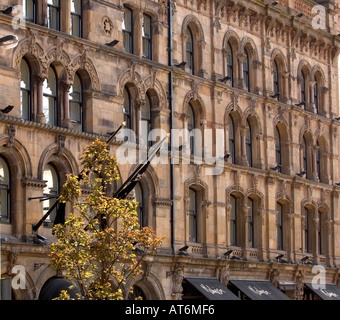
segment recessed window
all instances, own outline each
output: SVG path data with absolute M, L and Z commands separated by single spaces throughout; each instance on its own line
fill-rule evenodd
M 236 156 L 235 149 L 236 151 L 235 144 L 235 131 L 234 122 L 232 116 L 229 116 L 228 124 L 229 140 L 229 152 L 231 156 L 232 163 L 235 164 L 236 162 Z
M 194 110 L 191 104 L 192 103 L 189 103 L 188 108 L 188 124 L 189 142 L 191 154 L 195 154 L 195 139 L 194 135 L 195 123 L 195 115 Z
M 315 77 L 314 91 L 313 89 L 314 96 L 314 100 L 316 111 L 316 113 L 319 113 L 320 109 L 319 111 L 319 88 L 317 79 Z
M 247 91 L 250 91 L 250 75 L 249 60 L 249 56 L 247 50 L 245 50 L 245 57 L 243 63 L 243 76 L 244 80 L 245 88 Z
M 125 7 L 124 10 L 124 15 L 122 27 L 123 33 L 123 37 L 124 51 L 128 53 L 133 53 L 133 29 L 132 16 L 132 12 L 129 8 Z
M 302 74 L 301 91 L 301 102 L 305 102 L 304 107 L 306 110 L 306 79 L 305 74 L 302 70 Z
M 197 209 L 197 192 L 194 190 L 190 188 L 189 191 L 189 241 L 193 242 L 197 242 L 198 241 L 197 230 L 197 220 L 198 216 Z
M 278 171 L 281 172 L 282 172 L 282 154 L 281 141 L 281 137 L 280 132 L 277 126 L 275 128 L 275 144 L 276 162 L 278 167 Z
M 194 74 L 194 41 L 193 34 L 190 28 L 188 27 L 186 30 L 186 59 L 187 65 L 190 69 L 192 74 Z
M 47 12 L 48 28 L 58 30 L 60 30 L 60 4 L 59 0 L 48 0 L 47 3 Z
M 230 197 L 230 203 L 231 207 L 230 214 L 230 245 L 233 246 L 237 246 L 237 209 L 238 201 L 236 197 L 232 195 Z
M 227 47 L 226 55 L 227 71 L 227 76 L 231 77 L 230 78 L 232 87 L 234 87 L 234 60 L 232 47 L 230 43 L 231 42 L 228 42 Z
M 46 197 L 50 197 L 50 200 L 44 201 L 43 214 L 44 216 L 54 204 L 59 194 L 59 179 L 58 174 L 54 166 L 50 164 L 48 164 L 45 169 L 43 173 L 43 180 L 46 181 L 46 185 L 43 191 L 44 196 Z M 45 221 L 45 225 L 49 226 L 51 222 L 54 222 L 56 215 L 57 211 L 56 207 L 50 214 L 48 218 Z
M 36 23 L 36 0 L 24 0 L 23 3 L 23 14 L 26 19 L 31 22 Z
M 247 220 L 248 224 L 248 247 L 252 248 L 253 246 L 254 248 L 254 201 L 250 198 L 248 198 L 248 207 L 249 207 Z
M 71 0 L 71 33 L 73 36 L 82 37 L 82 1 L 80 0 Z
M 277 203 L 277 248 L 278 250 L 282 250 L 284 249 L 283 244 L 283 205 L 279 203 Z
M 145 14 L 144 13 L 143 18 L 142 34 L 143 42 L 143 57 L 147 58 L 148 59 L 152 59 L 152 27 L 151 23 L 152 21 L 150 16 Z
M 245 139 L 246 147 L 246 154 L 249 166 L 252 166 L 253 161 L 252 152 L 252 133 L 251 126 L 249 122 L 249 120 L 247 120 L 246 125 L 247 128 L 246 133 Z
M 56 126 L 58 125 L 58 121 L 57 98 L 57 93 L 58 89 L 57 80 L 57 76 L 55 71 L 53 67 L 48 68 L 48 78 L 44 80 L 43 89 L 43 112 L 45 116 L 46 122 L 48 125 L 52 125 Z
M 311 242 L 312 241 L 311 234 L 312 230 L 311 226 L 312 222 L 312 218 L 311 214 L 312 214 L 311 210 L 307 208 L 305 208 L 305 223 L 304 228 L 305 238 L 304 236 L 305 244 L 305 252 L 309 253 L 312 249 Z
M 0 158 L 0 222 L 3 223 L 10 223 L 11 218 L 10 213 L 10 174 L 9 169 L 7 164 L 3 158 Z
M 143 206 L 143 191 L 140 183 L 137 183 L 134 190 L 135 190 L 135 198 L 138 203 L 137 209 L 136 209 L 138 217 L 138 219 L 140 227 L 141 229 L 144 225 Z
M 279 86 L 280 88 L 279 79 L 279 69 L 276 61 L 274 59 L 274 73 L 273 77 L 274 85 L 274 93 L 277 97 L 278 102 L 280 99 L 280 91 Z
M 147 93 L 146 97 L 145 102 L 141 109 L 141 121 L 140 126 L 141 124 L 140 132 L 141 136 L 140 137 L 140 142 L 145 145 L 151 146 L 151 141 L 149 141 L 149 132 L 150 134 L 152 128 L 151 125 L 151 104 L 149 95 Z
M 25 59 L 22 59 L 20 68 L 21 74 L 20 89 L 21 97 L 20 95 L 21 103 L 20 114 L 21 118 L 26 120 L 30 120 L 31 116 L 31 75 L 29 66 Z

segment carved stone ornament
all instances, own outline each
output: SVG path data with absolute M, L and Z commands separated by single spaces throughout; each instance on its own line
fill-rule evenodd
M 15 127 L 12 125 L 8 125 L 7 129 L 8 139 L 6 146 L 10 148 L 13 146 L 15 137 L 16 131 Z
M 102 21 L 102 29 L 105 35 L 110 36 L 111 36 L 113 28 L 113 24 L 110 18 L 106 16 L 105 16 Z
M 166 278 L 167 277 L 172 276 L 173 287 L 172 288 L 171 299 L 174 300 L 182 300 L 183 293 L 182 295 L 183 289 L 182 284 L 184 276 L 184 264 L 180 263 L 177 263 L 175 267 L 174 271 L 167 272 Z

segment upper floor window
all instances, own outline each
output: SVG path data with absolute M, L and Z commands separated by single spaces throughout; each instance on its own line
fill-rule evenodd
M 301 102 L 304 102 L 304 107 L 306 110 L 307 105 L 306 104 L 306 77 L 304 71 L 300 72 L 302 73 L 301 90 Z
M 319 111 L 319 92 L 318 79 L 315 78 L 314 90 L 313 91 L 314 97 L 314 101 L 316 112 L 317 113 L 319 113 L 320 109 Z
M 149 142 L 149 132 L 150 134 L 152 128 L 151 121 L 151 103 L 150 98 L 148 94 L 146 94 L 145 104 L 142 106 L 141 111 L 141 120 L 140 137 L 141 142 L 145 145 L 151 146 L 151 139 Z
M 302 166 L 303 164 L 303 170 L 307 172 L 308 172 L 308 152 L 306 139 L 307 138 L 303 137 L 302 149 L 303 155 L 303 161 Z
M 123 111 L 124 117 L 124 122 L 126 123 L 125 128 L 128 129 L 132 129 L 131 114 L 131 97 L 129 92 L 126 87 L 124 89 L 123 95 L 124 99 Z M 131 138 L 130 135 L 129 130 L 127 134 L 125 134 L 125 140 Z
M 189 142 L 191 154 L 194 154 L 195 152 L 195 139 L 194 135 L 195 123 L 196 119 L 195 118 L 195 113 L 192 105 L 189 102 L 188 109 L 188 129 L 189 137 L 190 141 Z
M 278 171 L 281 172 L 282 172 L 282 156 L 281 141 L 281 137 L 280 132 L 277 126 L 275 128 L 275 146 L 276 158 L 276 162 L 278 167 Z
M 133 29 L 132 14 L 132 10 L 126 7 L 124 7 L 124 15 L 122 28 L 123 32 L 123 37 L 124 51 L 129 53 L 133 53 Z
M 141 229 L 144 225 L 143 206 L 143 191 L 140 183 L 137 183 L 134 190 L 135 192 L 135 198 L 138 203 L 137 209 L 136 209 L 138 217 L 138 219 L 140 227 Z
M 230 78 L 231 84 L 233 88 L 234 86 L 234 63 L 233 50 L 231 45 L 228 41 L 226 54 L 227 72 L 227 76 L 231 77 Z
M 56 169 L 52 164 L 48 164 L 43 172 L 43 180 L 46 181 L 46 185 L 43 191 L 44 196 L 49 197 L 50 197 L 50 199 L 44 202 L 43 214 L 45 215 L 48 211 L 54 204 L 59 194 L 59 177 Z M 56 207 L 50 214 L 48 218 L 45 221 L 45 225 L 49 226 L 51 222 L 54 222 L 56 215 L 57 211 Z
M 229 150 L 231 157 L 232 163 L 235 164 L 236 162 L 236 152 L 235 141 L 235 128 L 233 119 L 231 115 L 229 115 L 228 125 L 229 129 Z
M 323 240 L 322 242 L 323 234 L 323 214 L 319 209 L 318 213 L 318 217 L 319 221 L 318 226 L 318 248 L 319 254 L 323 254 Z
M 190 69 L 192 74 L 194 74 L 194 41 L 193 34 L 190 28 L 188 27 L 187 26 L 186 33 L 186 59 L 187 65 Z
M 274 73 L 273 78 L 274 90 L 274 94 L 275 96 L 276 94 L 278 102 L 280 99 L 280 91 L 279 74 L 279 70 L 277 62 L 274 59 Z
M 0 157 L 0 222 L 3 223 L 9 223 L 11 222 L 10 211 L 10 173 L 9 168 L 6 162 L 3 158 Z
M 48 28 L 54 29 L 56 30 L 60 30 L 60 1 L 58 0 L 48 0 L 47 3 L 47 12 Z
M 247 50 L 245 50 L 245 57 L 243 63 L 243 77 L 246 91 L 250 91 L 250 77 L 249 60 L 249 56 Z
M 230 197 L 231 212 L 230 210 L 230 245 L 233 246 L 237 246 L 237 209 L 238 201 L 236 197 L 232 195 Z
M 198 216 L 197 209 L 197 192 L 193 189 L 189 188 L 189 241 L 193 242 L 197 242 L 198 241 L 198 237 L 197 230 L 198 230 L 197 225 L 197 220 Z
M 282 250 L 284 249 L 283 242 L 283 206 L 281 203 L 277 203 L 277 248 L 278 250 Z
M 69 96 L 69 97 L 70 119 L 73 124 L 74 128 L 79 131 L 83 131 L 83 101 L 82 86 L 81 81 L 78 75 L 76 74 L 74 78 L 74 80 L 73 84 L 70 89 Z
M 80 0 L 71 0 L 71 33 L 73 36 L 82 37 L 82 1 Z
M 144 14 L 143 17 L 142 35 L 143 41 L 143 57 L 147 58 L 148 59 L 152 59 L 152 24 L 151 26 L 152 21 L 150 16 L 146 14 Z
M 304 231 L 305 235 L 304 239 L 305 243 L 305 252 L 309 253 L 312 249 L 312 244 L 311 246 L 312 240 L 311 234 L 312 230 L 312 215 L 311 217 L 312 212 L 311 209 L 309 209 L 305 207 L 304 210 L 305 210 L 304 215 L 304 220 L 305 218 L 304 225 Z
M 30 120 L 31 116 L 31 84 L 31 74 L 29 66 L 25 59 L 22 59 L 20 68 L 21 74 L 20 89 L 21 95 L 20 100 L 21 98 L 21 109 L 20 107 L 21 118 L 26 120 Z
M 48 70 L 48 78 L 44 80 L 43 89 L 43 112 L 45 116 L 46 122 L 48 125 L 52 125 L 57 126 L 58 124 L 58 108 L 57 95 L 58 89 L 57 76 L 55 70 L 51 65 Z
M 246 131 L 245 139 L 246 149 L 246 154 L 249 166 L 252 166 L 253 162 L 252 149 L 252 131 L 251 126 L 248 119 L 247 118 L 246 126 L 247 130 Z
M 31 22 L 36 23 L 37 19 L 36 8 L 37 10 L 37 5 L 36 0 L 24 0 L 23 5 L 23 14 L 26 19 Z
M 250 198 L 248 198 L 248 207 L 249 207 L 247 220 L 248 224 L 248 247 L 254 247 L 254 201 Z

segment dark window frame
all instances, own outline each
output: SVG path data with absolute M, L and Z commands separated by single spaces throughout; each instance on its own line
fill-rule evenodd
M 83 2 L 84 1 L 80 0 L 80 13 L 74 12 L 71 9 L 71 31 L 71 35 L 81 38 L 83 37 Z M 75 35 L 73 32 L 73 27 L 72 29 L 73 23 L 73 17 L 77 17 L 79 19 L 78 22 L 79 31 L 79 35 Z
M 61 30 L 60 8 L 60 1 L 62 0 L 58 0 L 58 5 L 51 4 L 47 3 L 47 12 L 48 28 L 59 31 Z M 52 11 L 55 10 L 56 16 L 56 28 L 51 27 L 51 11 Z
M 124 16 L 123 20 L 125 28 L 121 31 L 123 31 L 123 35 L 124 51 L 128 53 L 133 54 L 134 50 L 133 40 L 134 32 L 133 16 L 133 12 L 130 8 L 125 6 L 124 9 Z M 131 26 L 129 30 L 128 28 L 127 30 L 125 21 L 127 20 L 126 18 L 126 14 L 129 14 L 130 24 Z
M 29 74 L 29 88 L 27 89 L 20 86 L 20 92 L 25 91 L 27 94 L 27 101 L 28 108 L 27 112 L 28 116 L 27 118 L 22 117 L 22 114 L 21 116 L 22 119 L 30 121 L 32 120 L 32 76 L 31 67 L 28 61 L 24 56 L 22 59 L 26 64 L 28 68 Z M 21 104 L 20 108 L 21 114 L 22 112 L 22 101 L 19 103 Z M 21 96 L 22 98 L 22 95 Z
M 7 187 L 3 187 L 0 183 L 0 188 L 1 192 L 3 189 L 7 194 L 7 201 L 6 216 L 7 217 L 3 218 L 0 210 L 0 225 L 3 224 L 11 224 L 12 220 L 11 203 L 11 191 L 12 185 L 11 181 L 12 177 L 11 169 L 6 159 L 1 156 L 0 157 L 3 162 L 4 162 L 7 167 L 8 173 L 8 185 Z
M 143 27 L 142 37 L 143 53 L 143 57 L 147 59 L 152 60 L 152 35 L 153 37 L 152 30 L 152 18 L 151 16 L 147 14 L 143 14 Z M 149 24 L 150 34 L 147 36 L 144 35 L 145 23 L 145 18 L 146 16 L 149 20 Z M 148 49 L 149 54 L 145 54 L 145 48 L 144 46 L 146 42 L 146 46 Z

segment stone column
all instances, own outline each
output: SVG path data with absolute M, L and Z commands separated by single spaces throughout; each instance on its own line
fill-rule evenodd
M 244 166 L 249 166 L 249 165 L 246 152 L 246 134 L 248 129 L 246 126 L 242 126 L 240 129 L 241 137 L 241 162 L 240 164 Z
M 72 85 L 68 83 L 64 82 L 63 85 L 64 90 L 63 93 L 63 102 L 64 110 L 63 108 L 64 113 L 63 126 L 69 128 L 71 128 L 70 110 L 69 103 L 69 92 Z
M 246 204 L 246 199 L 245 197 L 244 203 L 241 207 L 241 211 L 240 209 L 241 215 L 241 221 L 243 221 L 243 223 L 244 227 L 242 232 L 241 233 L 243 232 L 243 238 L 241 243 L 242 251 L 243 252 L 242 255 L 243 258 L 247 258 L 248 239 L 248 230 L 249 226 L 248 221 L 248 215 L 250 207 Z
M 44 114 L 43 111 L 43 88 L 44 82 L 47 78 L 47 75 L 41 74 L 37 75 L 36 74 L 37 88 L 37 113 L 36 118 L 37 122 L 46 123 L 46 119 Z

